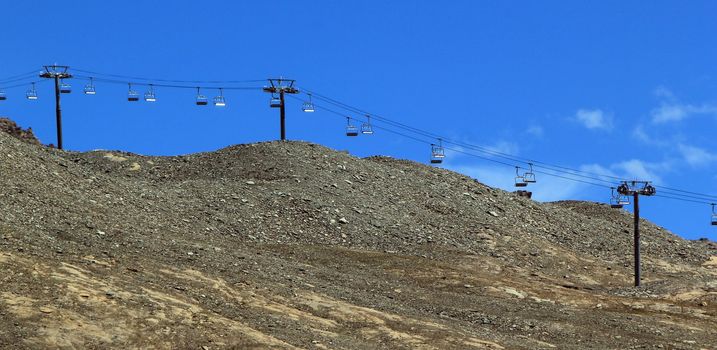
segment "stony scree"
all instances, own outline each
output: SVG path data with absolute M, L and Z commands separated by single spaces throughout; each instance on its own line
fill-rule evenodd
M 0 132 L 6 133 L 23 141 L 36 145 L 40 145 L 39 140 L 35 136 L 31 128 L 23 129 L 19 126 L 13 121 L 7 118 L 0 117 Z
M 0 348 L 16 344 L 29 348 L 183 348 L 408 348 L 605 348 L 630 347 L 709 348 L 717 344 L 715 321 L 717 297 L 715 245 L 708 240 L 687 241 L 645 220 L 643 224 L 644 288 L 631 288 L 632 254 L 631 214 L 602 204 L 570 201 L 541 204 L 524 197 L 493 188 L 448 170 L 386 157 L 359 158 L 306 142 L 268 142 L 228 147 L 217 151 L 170 157 L 153 157 L 115 151 L 69 152 L 39 146 L 0 132 L 0 169 L 3 190 L 0 194 L 0 268 L 3 278 L 0 299 Z

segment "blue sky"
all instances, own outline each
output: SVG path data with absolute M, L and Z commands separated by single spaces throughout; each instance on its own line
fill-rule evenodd
M 107 1 L 71 1 L 63 3 L 40 1 L 4 3 L 0 18 L 3 25 L 3 48 L 0 57 L 0 79 L 56 63 L 100 73 L 178 80 L 252 80 L 283 75 L 297 80 L 298 85 L 379 115 L 460 141 L 523 157 L 602 174 L 655 181 L 658 185 L 717 195 L 717 142 L 713 136 L 717 121 L 717 49 L 715 45 L 717 3 L 709 1 L 612 1 L 590 2 L 546 1 L 363 1 L 359 2 L 311 1 L 237 2 L 156 1 L 150 4 Z M 177 154 L 212 150 L 233 144 L 277 139 L 278 112 L 268 108 L 268 95 L 259 91 L 226 91 L 227 109 L 194 106 L 192 89 L 157 88 L 158 103 L 127 103 L 125 85 L 96 82 L 98 95 L 88 97 L 78 92 L 85 81 L 74 80 L 75 93 L 63 96 L 65 147 L 73 150 L 118 149 L 147 154 Z M 316 142 L 361 156 L 380 154 L 426 162 L 429 146 L 384 132 L 349 139 L 343 135 L 345 120 L 328 112 L 300 113 L 300 101 L 288 100 L 288 138 Z M 709 206 L 654 197 L 643 199 L 642 215 L 688 238 L 715 237 L 715 229 L 709 226 Z M 0 113 L 34 129 L 44 143 L 54 142 L 54 110 L 50 83 L 38 84 L 39 101 L 31 102 L 22 98 L 29 85 L 6 90 L 9 100 L 0 102 Z M 511 190 L 515 169 L 450 151 L 443 166 L 469 174 L 486 183 Z M 577 199 L 604 201 L 610 196 L 606 189 L 539 175 L 537 183 L 530 186 L 538 200 Z

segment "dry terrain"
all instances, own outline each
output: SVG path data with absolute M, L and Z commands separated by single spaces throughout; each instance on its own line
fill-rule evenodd
M 654 349 L 717 349 L 717 246 L 708 240 L 688 241 L 644 220 L 643 227 L 644 287 L 632 288 L 631 214 L 602 204 L 582 202 L 537 203 L 449 171 L 386 157 L 360 158 L 304 142 L 273 142 L 233 146 L 215 152 L 173 157 L 150 157 L 113 151 L 69 152 L 40 146 L 24 133 L 0 133 L 0 349 Z

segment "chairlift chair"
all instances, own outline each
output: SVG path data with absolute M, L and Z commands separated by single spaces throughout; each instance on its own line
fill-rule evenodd
M 200 89 L 201 88 L 197 87 L 196 104 L 201 106 L 208 105 L 208 98 L 200 93 Z
M 536 177 L 534 172 L 533 171 L 533 165 L 532 163 L 528 163 L 529 167 L 529 170 L 524 173 L 522 177 L 523 177 L 523 181 L 527 183 L 536 183 Z
M 94 95 L 96 94 L 96 90 L 93 82 L 93 78 L 90 78 L 90 82 L 87 84 L 85 86 L 83 90 L 85 95 Z
M 6 100 L 7 98 L 6 93 L 4 91 L 0 90 L 0 101 Z
M 62 81 L 61 82 L 59 87 L 60 93 L 67 94 L 71 93 L 71 85 Z
M 615 188 L 611 186 L 611 190 L 610 207 L 613 208 L 618 209 L 623 208 L 623 205 L 628 204 L 630 204 L 628 200 L 627 203 L 623 203 L 626 201 L 623 196 L 618 193 L 615 192 Z
M 27 90 L 26 94 L 26 98 L 29 100 L 37 100 L 38 98 L 37 92 L 35 87 L 35 83 L 32 83 L 31 89 Z
M 354 137 L 359 135 L 359 129 L 355 126 L 351 124 L 351 118 L 349 117 L 347 117 L 347 123 L 346 132 L 346 136 Z
M 445 158 L 445 151 L 442 145 L 442 140 L 438 138 L 438 144 L 431 144 L 431 156 L 430 163 L 433 164 L 438 164 L 442 163 L 444 158 Z
M 369 135 L 374 133 L 370 120 L 370 116 L 367 115 L 367 121 L 361 125 L 361 133 L 363 134 L 367 134 Z
M 711 221 L 711 225 L 716 226 L 717 226 L 717 212 L 715 212 L 715 205 L 717 205 L 713 203 L 712 205 L 711 203 L 712 208 Z
M 145 92 L 144 96 L 144 100 L 147 102 L 156 102 L 157 100 L 155 93 L 153 89 L 153 85 L 151 83 L 147 92 Z
M 309 98 L 309 100 L 304 102 L 302 106 L 302 110 L 305 112 L 310 113 L 315 112 L 315 108 L 312 102 L 311 98 L 311 94 L 308 94 Z
M 516 166 L 516 172 L 515 183 L 515 187 L 526 187 L 528 184 L 525 180 L 524 176 L 520 174 L 520 167 Z
M 133 90 L 131 84 L 128 84 L 129 88 L 128 89 L 128 95 L 127 100 L 131 102 L 139 101 L 139 94 L 137 91 Z
M 612 197 L 610 201 L 610 207 L 615 209 L 619 209 L 623 208 L 623 205 L 619 203 L 619 202 L 616 198 Z
M 270 102 L 270 107 L 273 108 L 280 108 L 281 106 L 281 102 L 280 98 L 277 97 L 272 94 L 272 96 Z
M 223 95 L 223 89 L 220 88 L 219 91 L 219 95 L 214 97 L 213 100 L 213 102 L 214 106 L 219 107 L 225 107 L 226 105 L 226 101 L 224 96 Z

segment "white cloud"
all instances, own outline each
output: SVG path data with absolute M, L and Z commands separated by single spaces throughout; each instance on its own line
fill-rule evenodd
M 589 164 L 585 165 L 579 166 L 579 170 L 585 173 L 589 173 L 589 176 L 595 177 L 607 181 L 614 182 L 617 180 L 614 178 L 618 177 L 622 178 L 616 173 L 612 170 L 608 168 L 598 164 Z
M 633 130 L 632 136 L 638 139 L 638 140 L 648 144 L 653 143 L 653 141 L 651 137 L 646 133 L 642 125 L 637 125 Z
M 611 130 L 613 126 L 612 116 L 606 113 L 599 109 L 589 110 L 585 109 L 581 109 L 576 112 L 575 119 L 581 123 L 588 129 L 596 129 Z
M 672 148 L 679 137 L 679 135 L 674 135 L 669 138 L 660 137 L 656 135 L 648 133 L 643 125 L 639 124 L 633 129 L 632 133 L 632 137 L 637 140 L 645 144 L 653 146 L 663 147 L 667 147 Z
M 543 136 L 544 134 L 544 128 L 538 125 L 533 125 L 526 130 L 526 133 L 539 138 Z
M 685 106 L 681 105 L 672 105 L 664 104 L 655 109 L 651 112 L 652 118 L 653 123 L 663 123 L 671 121 L 680 121 L 688 116 L 688 112 Z
M 675 100 L 675 97 L 671 90 L 663 86 L 658 86 L 654 91 L 654 95 L 661 98 L 671 100 Z
M 660 124 L 658 123 L 678 122 L 694 115 L 713 115 L 717 116 L 717 106 L 709 104 L 705 104 L 697 106 L 689 104 L 671 103 L 664 103 L 659 107 L 652 110 L 651 114 L 653 123 Z
M 537 174 L 538 181 L 525 189 L 533 192 L 533 199 L 537 201 L 546 202 L 560 200 L 575 199 L 585 193 L 587 185 L 582 183 L 569 181 L 559 178 Z M 471 177 L 489 186 L 502 189 L 506 191 L 512 192 L 516 190 L 515 183 L 515 170 L 504 166 L 458 165 L 456 166 L 448 166 L 445 168 Z
M 622 174 L 621 178 L 628 178 L 643 181 L 651 181 L 655 183 L 662 183 L 662 178 L 658 173 L 669 171 L 671 167 L 671 164 L 667 162 L 655 163 L 647 162 L 636 159 L 632 159 L 610 165 L 610 168 Z
M 717 155 L 713 154 L 708 151 L 701 148 L 684 144 L 678 144 L 678 149 L 684 160 L 688 164 L 693 167 L 698 167 L 707 165 L 717 160 Z
M 463 141 L 462 143 L 476 146 L 489 152 L 496 153 L 502 153 L 512 155 L 517 155 L 519 152 L 519 147 L 517 143 L 506 141 L 499 141 L 490 145 L 482 145 L 475 143 Z M 452 159 L 470 157 L 467 153 L 481 155 L 479 156 L 490 157 L 492 156 L 483 152 L 457 145 L 450 144 L 445 147 L 446 159 Z
M 517 143 L 506 141 L 500 141 L 492 145 L 484 146 L 486 148 L 492 151 L 506 154 L 517 155 L 519 151 L 519 147 Z
M 661 184 L 662 180 L 661 174 L 672 170 L 672 163 L 668 161 L 658 162 L 648 162 L 637 159 L 631 159 L 604 166 L 597 164 L 592 164 L 584 165 L 579 168 L 582 171 L 594 174 L 593 176 L 606 181 L 616 182 L 620 179 L 631 179 L 643 181 L 650 181 Z
M 632 179 L 642 181 L 651 181 L 659 185 L 663 182 L 661 175 L 671 170 L 673 164 L 667 161 L 663 162 L 648 162 L 637 159 L 630 159 L 605 166 L 597 164 L 587 164 L 577 167 L 583 175 L 596 178 L 592 179 L 584 178 L 578 175 L 563 173 L 559 175 L 576 179 L 598 183 L 602 180 L 606 181 L 605 186 L 609 186 L 610 182 L 617 186 L 619 179 Z M 537 182 L 525 188 L 533 193 L 533 199 L 543 202 L 561 200 L 593 198 L 597 191 L 606 191 L 606 196 L 610 193 L 608 189 L 600 189 L 588 184 L 547 175 L 538 168 L 536 172 Z M 489 186 L 502 189 L 511 192 L 515 191 L 515 170 L 506 166 L 494 165 L 484 165 L 467 163 L 463 164 L 447 163 L 444 168 L 472 177 Z
M 670 90 L 663 86 L 658 86 L 654 91 L 655 96 L 661 99 L 661 105 L 651 111 L 652 122 L 657 124 L 671 122 L 678 122 L 694 115 L 710 115 L 717 116 L 717 105 L 707 103 L 699 105 L 680 103 L 674 94 Z

